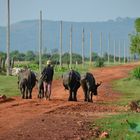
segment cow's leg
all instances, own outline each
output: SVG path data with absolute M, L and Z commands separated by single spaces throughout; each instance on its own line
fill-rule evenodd
M 85 89 L 87 88 L 83 89 L 84 93 L 84 101 L 87 101 L 87 89 Z
M 29 99 L 32 99 L 32 88 L 29 88 Z
M 28 88 L 26 86 L 24 94 L 26 91 L 26 99 L 28 99 Z
M 93 98 L 92 100 L 93 96 L 93 94 L 94 93 L 90 92 L 90 96 L 91 96 L 90 102 L 93 102 Z
M 45 94 L 44 96 L 44 92 L 43 81 L 40 86 L 40 98 L 44 98 Z
M 77 101 L 77 91 L 80 86 L 80 83 L 77 82 L 74 92 L 73 91 L 74 97 L 74 101 Z
M 87 94 L 87 101 L 90 102 L 91 101 L 90 98 L 90 91 L 88 89 Z
M 92 93 L 89 89 L 87 93 L 88 97 L 88 102 L 93 102 L 92 97 L 93 94 Z
M 72 94 L 72 90 L 69 90 L 69 96 L 68 101 L 73 101 Z
M 25 88 L 21 87 L 23 88 L 20 88 L 21 93 L 22 97 L 23 100 L 25 97 Z
M 22 99 L 25 99 L 24 93 L 22 93 Z
M 74 91 L 74 93 L 73 91 L 74 97 L 73 101 L 77 101 L 77 91 Z
M 88 101 L 88 92 L 86 91 L 84 92 L 85 96 L 85 101 L 84 99 L 85 102 Z

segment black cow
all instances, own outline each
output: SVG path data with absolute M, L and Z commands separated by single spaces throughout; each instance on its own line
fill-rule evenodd
M 32 97 L 32 90 L 36 83 L 36 77 L 34 73 L 35 72 L 30 71 L 32 70 L 26 69 L 24 70 L 23 70 L 19 73 L 18 78 L 18 82 L 21 94 L 22 94 L 22 98 L 25 99 L 23 98 L 29 99 L 27 98 L 31 99 Z
M 77 71 L 71 70 L 70 71 L 62 75 L 63 81 L 63 85 L 65 88 L 65 89 L 69 90 L 69 96 L 68 101 L 77 101 L 77 91 L 80 86 L 80 75 Z
M 96 84 L 95 79 L 91 73 L 87 72 L 86 74 L 81 75 L 81 81 L 80 82 L 84 93 L 85 99 L 85 101 L 92 102 L 93 102 L 92 97 L 93 95 L 97 95 L 98 93 L 97 94 L 97 89 L 101 84 L 101 82 Z

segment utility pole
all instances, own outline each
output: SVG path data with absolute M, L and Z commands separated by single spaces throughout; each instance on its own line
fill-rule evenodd
M 109 32 L 108 41 L 108 65 L 110 62 L 110 34 Z
M 121 46 L 121 41 L 119 39 L 119 65 L 121 62 L 121 58 L 120 60 L 121 54 L 121 48 L 120 50 Z
M 83 27 L 82 36 L 82 67 L 84 67 L 84 29 Z
M 127 51 L 127 57 L 126 55 L 127 59 L 127 63 L 129 63 L 129 47 L 127 43 L 127 49 L 126 47 Z
M 60 58 L 59 63 L 60 61 L 60 67 L 62 67 L 62 20 L 60 23 Z
M 125 46 L 126 48 L 125 43 L 125 39 L 124 42 L 124 65 L 126 61 L 125 59 L 126 55 L 126 53 L 125 50 L 126 52 Z
M 102 31 L 100 34 L 100 57 L 102 58 L 103 57 L 102 54 Z
M 92 63 L 92 32 L 90 32 L 90 66 Z
M 128 45 L 128 62 L 130 62 L 130 49 Z
M 40 11 L 40 15 L 39 26 L 39 71 L 41 75 L 42 67 L 42 11 Z
M 71 24 L 70 33 L 70 70 L 72 67 L 72 26 Z
M 7 76 L 11 75 L 10 74 L 10 0 L 7 0 L 7 57 L 6 61 L 7 65 Z
M 114 40 L 114 65 L 116 61 L 116 40 Z

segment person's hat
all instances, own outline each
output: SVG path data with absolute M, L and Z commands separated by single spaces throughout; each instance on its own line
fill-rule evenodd
M 48 60 L 47 63 L 47 65 L 50 65 L 51 64 L 51 60 Z

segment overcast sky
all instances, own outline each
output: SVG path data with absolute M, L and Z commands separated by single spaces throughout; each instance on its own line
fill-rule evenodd
M 99 21 L 105 21 L 111 19 L 115 19 L 118 17 L 140 17 L 140 0 L 10 0 L 11 10 L 11 23 L 13 23 L 24 20 L 34 19 L 38 19 L 39 17 L 39 11 L 42 10 L 43 14 L 43 19 L 53 20 L 74 21 L 82 22 L 87 22 L 94 21 L 92 22 Z M 7 4 L 7 0 L 0 0 L 0 25 L 6 25 L 7 17 L 6 19 L 7 12 L 7 8 L 6 10 Z

